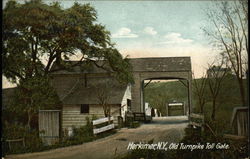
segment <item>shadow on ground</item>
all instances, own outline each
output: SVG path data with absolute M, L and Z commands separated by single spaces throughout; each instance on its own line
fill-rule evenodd
M 186 116 L 175 116 L 171 117 L 157 117 L 153 118 L 153 120 L 149 123 L 146 124 L 151 124 L 158 125 L 156 124 L 161 125 L 161 124 L 164 125 L 170 124 L 169 125 L 173 124 L 177 124 L 188 123 L 188 117 Z

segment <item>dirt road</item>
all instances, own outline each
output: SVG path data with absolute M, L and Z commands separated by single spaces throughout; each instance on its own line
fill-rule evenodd
M 142 125 L 138 128 L 134 129 L 129 129 L 125 128 L 121 129 L 115 134 L 111 136 L 91 142 L 80 145 L 61 148 L 56 149 L 43 152 L 31 153 L 16 155 L 11 155 L 6 157 L 6 159 L 111 159 L 118 155 L 124 154 L 128 152 L 127 148 L 130 141 L 131 142 L 146 142 L 154 138 L 154 142 L 162 141 L 163 142 L 177 142 L 183 137 L 184 133 L 184 129 L 187 125 L 187 117 L 170 117 L 166 118 L 160 117 L 162 118 L 154 118 L 152 123 Z

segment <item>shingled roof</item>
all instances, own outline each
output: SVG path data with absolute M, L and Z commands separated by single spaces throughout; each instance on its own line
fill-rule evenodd
M 153 58 L 132 58 L 131 57 L 130 62 L 133 67 L 133 71 L 136 72 L 150 72 L 152 71 L 159 72 L 184 71 L 191 71 L 191 61 L 190 57 L 157 57 Z
M 191 71 L 191 61 L 190 57 L 152 57 L 148 58 L 130 58 L 129 60 L 133 68 L 133 72 L 146 72 L 155 71 L 159 72 L 172 71 Z M 54 74 L 69 74 L 90 73 L 106 73 L 107 71 L 101 68 L 96 67 L 93 63 L 87 67 L 85 65 L 86 62 L 83 61 L 81 66 L 76 66 L 70 70 L 62 70 L 51 73 Z M 102 65 L 108 68 L 109 67 L 107 61 L 101 60 L 102 61 L 97 61 L 98 65 Z M 78 61 L 68 61 L 68 63 L 74 64 Z M 55 69 L 58 67 L 55 65 L 53 65 L 51 70 Z
M 191 71 L 191 61 L 190 57 L 159 57 L 155 58 L 134 58 L 128 59 L 133 67 L 133 72 L 149 72 L 153 71 L 157 72 L 174 71 Z M 60 97 L 64 104 L 99 104 L 97 94 L 100 88 L 103 88 L 105 83 L 101 83 L 98 87 L 90 86 L 86 87 L 83 85 L 76 86 L 74 90 L 68 94 L 61 96 Z M 57 71 L 52 73 L 52 75 L 76 74 L 89 73 L 95 74 L 96 73 L 107 73 L 107 71 L 101 68 L 99 68 L 92 63 L 86 67 L 87 62 L 82 62 L 81 66 L 76 66 L 69 70 L 63 70 Z M 110 104 L 120 104 L 125 93 L 127 85 L 122 84 L 118 83 L 114 83 L 115 80 L 112 81 L 113 85 L 108 88 L 108 91 L 110 98 L 108 102 Z M 97 64 L 103 66 L 108 67 L 107 61 L 101 60 L 96 62 Z M 67 61 L 71 64 L 74 64 L 78 61 Z M 57 68 L 57 66 L 53 64 L 52 70 Z
M 108 86 L 104 83 L 100 84 L 97 86 L 92 86 L 86 87 L 82 85 L 77 86 L 77 87 L 73 92 L 68 95 L 62 100 L 63 104 L 100 104 L 99 100 L 98 99 L 98 92 L 105 87 L 105 91 L 107 91 L 108 99 L 109 97 L 108 102 L 110 104 L 121 104 L 123 97 L 127 88 L 127 85 L 121 84 L 114 82 L 113 84 Z

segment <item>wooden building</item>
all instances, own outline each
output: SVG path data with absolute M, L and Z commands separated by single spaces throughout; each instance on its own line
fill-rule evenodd
M 119 82 L 109 73 L 102 69 L 92 65 L 91 67 L 85 68 L 81 72 L 81 67 L 85 66 L 78 66 L 69 71 L 63 70 L 51 74 L 52 82 L 53 87 L 55 88 L 62 103 L 62 129 L 67 129 L 74 126 L 78 127 L 82 126 L 86 124 L 86 117 L 93 118 L 93 117 L 100 118 L 105 116 L 102 101 L 103 99 L 109 105 L 111 109 L 110 113 L 114 118 L 114 122 L 116 126 L 118 123 L 118 117 L 125 119 L 125 113 L 130 105 L 131 101 L 131 84 L 123 84 Z M 53 69 L 56 69 L 55 65 Z

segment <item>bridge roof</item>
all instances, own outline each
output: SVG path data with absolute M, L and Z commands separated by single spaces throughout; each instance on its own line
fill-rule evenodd
M 133 71 L 136 72 L 148 72 L 155 71 L 159 72 L 178 71 L 191 71 L 191 61 L 190 57 L 159 57 L 155 58 L 136 58 L 130 59 L 130 61 L 133 67 Z
M 191 71 L 191 58 L 189 57 L 151 57 L 149 58 L 130 58 L 129 60 L 131 64 L 133 67 L 133 72 L 170 72 L 177 71 L 175 72 L 182 71 Z M 107 71 L 103 69 L 99 68 L 93 64 L 91 65 L 86 65 L 86 62 L 83 62 L 81 66 L 76 66 L 72 69 L 70 70 L 62 70 L 51 73 L 54 74 L 70 74 L 89 73 L 106 73 Z M 102 60 L 103 61 L 97 61 L 97 64 L 109 68 L 108 64 L 107 62 Z M 78 61 L 67 61 L 72 64 L 73 64 L 77 62 Z M 52 70 L 57 68 L 57 66 L 53 64 L 52 69 Z

